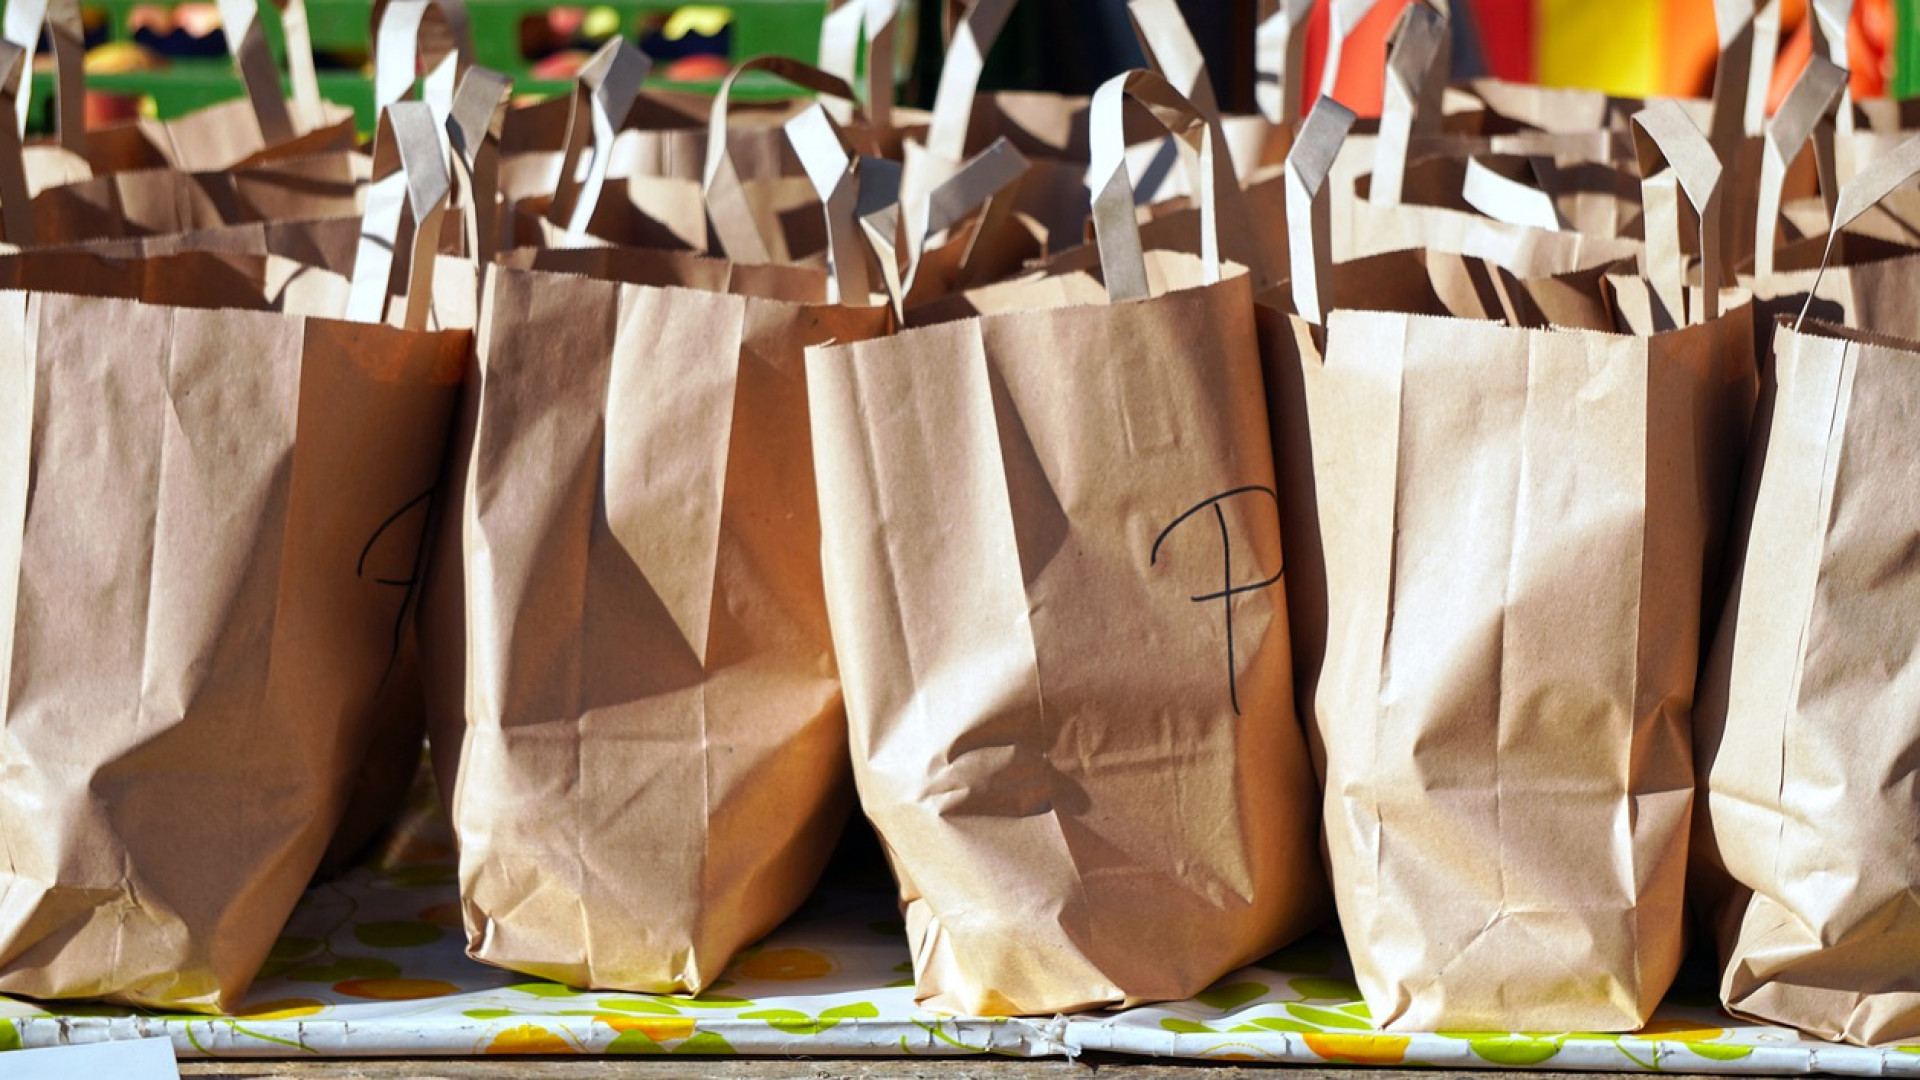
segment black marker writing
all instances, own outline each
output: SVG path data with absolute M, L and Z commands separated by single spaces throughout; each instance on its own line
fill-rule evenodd
M 1165 528 L 1155 540 L 1150 553 L 1150 566 L 1155 565 L 1161 545 L 1174 530 L 1204 510 L 1211 508 L 1218 524 L 1221 545 L 1223 587 L 1221 591 L 1192 596 L 1190 601 L 1197 603 L 1223 601 L 1227 650 L 1230 698 L 1235 715 L 1241 715 L 1237 692 L 1237 671 L 1235 663 L 1233 621 L 1234 598 L 1238 595 L 1271 587 L 1281 579 L 1285 569 L 1264 580 L 1253 584 L 1235 585 L 1233 578 L 1232 548 L 1222 503 L 1237 497 L 1258 494 L 1272 500 L 1277 509 L 1279 500 L 1274 489 L 1262 486 L 1247 486 L 1228 491 L 1205 500 L 1184 512 Z
M 401 605 L 394 622 L 391 650 L 387 672 L 382 681 L 389 676 L 400 652 L 406 617 L 416 597 L 428 546 L 428 530 L 423 527 L 415 552 L 409 577 L 402 579 L 374 577 L 375 584 L 404 589 Z M 430 488 L 403 505 L 384 520 L 366 542 L 356 564 L 355 577 L 365 578 L 367 562 L 375 547 L 387 531 L 415 510 L 422 511 L 430 523 L 435 489 Z

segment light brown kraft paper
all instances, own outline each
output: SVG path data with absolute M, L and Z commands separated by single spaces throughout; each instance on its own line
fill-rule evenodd
M 501 270 L 492 274 L 480 331 L 472 448 L 455 521 L 464 551 L 466 729 L 459 753 L 452 803 L 470 955 L 483 961 L 572 984 L 649 992 L 698 992 L 718 976 L 737 950 L 773 929 L 808 895 L 834 845 L 850 803 L 844 715 L 822 594 L 802 352 L 806 344 L 866 337 L 884 326 L 885 310 L 791 303 L 691 289 L 624 285 L 563 275 Z
M 1920 840 L 1913 767 L 1920 728 L 1914 673 L 1912 613 L 1920 596 L 1912 556 L 1916 526 L 1911 418 L 1920 406 L 1920 345 L 1809 322 L 1802 330 L 1779 328 L 1755 456 L 1750 541 L 1702 680 L 1699 741 L 1705 807 L 1697 822 L 1699 855 L 1718 903 L 1723 1001 L 1738 1014 L 1799 1029 L 1819 1038 L 1869 1045 L 1910 1041 L 1920 1034 L 1920 924 L 1914 854 Z
M 1688 729 L 1705 581 L 1720 552 L 1754 391 L 1750 309 L 1744 305 L 1704 325 L 1647 337 L 1522 328 L 1394 313 L 1336 311 L 1325 336 L 1293 319 L 1269 342 L 1270 362 L 1298 365 L 1297 414 L 1276 419 L 1310 428 L 1280 441 L 1286 476 L 1312 476 L 1324 575 L 1325 657 L 1313 703 L 1326 777 L 1326 833 L 1341 920 L 1374 1021 L 1387 1030 L 1636 1030 L 1670 983 L 1682 951 L 1682 890 L 1692 787 Z
M 1318 923 L 1325 913 L 1309 762 L 1291 705 L 1280 540 L 1247 281 L 1244 276 L 1147 300 L 967 319 L 809 354 L 829 606 L 847 694 L 857 789 L 899 879 L 920 1002 L 962 1014 L 1041 1014 L 1186 997 Z M 1192 259 L 1171 287 L 1196 285 L 1197 267 Z
M 435 483 L 467 334 L 424 334 L 259 313 L 190 310 L 87 298 L 0 292 L 0 583 L 0 681 L 6 703 L 0 749 L 0 836 L 10 855 L 0 877 L 0 992 L 43 998 L 87 997 L 152 1008 L 224 1011 L 239 1002 L 321 857 L 370 737 L 370 705 L 390 677 L 425 518 L 409 511 Z

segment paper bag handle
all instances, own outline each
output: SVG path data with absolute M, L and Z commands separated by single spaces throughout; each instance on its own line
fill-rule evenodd
M 1920 134 L 1872 160 L 1841 188 L 1835 206 L 1819 270 L 1796 324 L 1804 318 L 1831 258 L 1835 239 L 1841 231 L 1896 190 L 1920 176 Z
M 1402 11 L 1388 39 L 1383 101 L 1368 201 L 1377 206 L 1393 206 L 1401 203 L 1411 138 L 1439 131 L 1443 97 L 1451 65 L 1448 19 L 1422 0 L 1415 0 Z
M 1491 220 L 1548 231 L 1564 231 L 1567 225 L 1553 199 L 1541 189 L 1512 179 L 1487 166 L 1477 157 L 1469 157 L 1466 162 L 1462 191 L 1463 202 Z
M 1125 157 L 1124 104 L 1129 96 L 1143 105 L 1174 135 L 1184 157 L 1198 158 L 1193 176 L 1200 216 L 1203 280 L 1209 284 L 1220 280 L 1217 153 L 1212 128 L 1203 114 L 1162 75 L 1149 71 L 1130 71 L 1103 83 L 1093 96 L 1090 113 L 1090 153 L 1089 182 L 1093 189 L 1093 221 L 1107 294 L 1111 302 L 1145 299 L 1150 291 L 1131 182 Z
M 1776 237 L 1785 175 L 1806 143 L 1812 141 L 1821 190 L 1829 217 L 1834 212 L 1837 190 L 1832 117 L 1841 100 L 1849 75 L 1817 52 L 1811 57 L 1767 129 L 1764 140 L 1755 224 L 1754 274 L 1764 277 L 1774 272 Z
M 375 30 L 373 59 L 376 109 L 381 109 L 407 98 L 414 90 L 420 59 L 424 57 L 428 72 L 421 84 L 421 96 L 442 119 L 449 114 L 459 77 L 474 60 L 470 18 L 463 0 L 378 0 L 373 13 Z
M 1327 182 L 1337 155 L 1356 119 L 1355 113 L 1329 96 L 1321 96 L 1299 129 L 1285 163 L 1285 201 L 1288 224 L 1291 294 L 1296 314 L 1310 324 L 1323 326 L 1331 308 L 1332 270 L 1331 241 L 1331 190 Z
M 926 147 L 944 161 L 960 161 L 966 157 L 966 140 L 976 94 L 986 58 L 1012 10 L 1014 0 L 973 0 L 959 16 L 950 4 L 946 9 L 948 42 L 926 137 Z
M 85 155 L 87 142 L 84 106 L 85 88 L 84 62 L 85 56 L 84 34 L 78 0 L 6 0 L 3 38 L 23 48 L 30 59 L 37 47 L 43 27 L 52 39 L 55 64 L 56 139 L 60 147 L 76 154 Z M 28 117 L 30 78 L 24 79 L 15 102 L 15 124 L 18 135 L 24 140 Z
M 1129 0 L 1126 12 L 1150 69 L 1160 74 L 1211 123 L 1219 122 L 1220 112 L 1204 56 L 1176 0 Z
M 363 323 L 384 323 L 398 247 L 403 239 L 409 239 L 405 278 L 406 307 L 402 324 L 409 330 L 424 329 L 431 306 L 433 274 L 440 236 L 440 225 L 451 190 L 446 151 L 432 108 L 423 102 L 400 101 L 382 112 L 373 143 L 373 175 L 350 285 L 346 318 Z M 403 224 L 412 225 L 409 238 Z
M 879 261 L 883 283 L 897 317 L 902 319 L 930 240 L 978 212 L 983 218 L 974 243 L 1012 213 L 1008 196 L 1029 167 L 1028 159 L 1002 136 L 939 183 L 910 214 L 900 204 L 900 165 L 891 161 L 864 159 L 861 165 L 861 210 L 856 214 L 864 236 Z M 896 239 L 898 232 L 906 232 L 906 268 L 902 273 Z M 971 250 L 961 259 L 963 268 L 971 261 Z
M 30 247 L 35 240 L 29 188 L 25 171 L 23 142 L 20 132 L 10 123 L 0 123 L 0 241 L 18 247 Z M 27 91 L 31 59 L 29 52 L 11 41 L 0 40 L 0 108 L 10 108 Z
M 496 199 L 498 191 L 499 143 L 511 97 L 511 80 L 502 74 L 477 65 L 467 69 L 456 91 L 450 115 L 445 122 L 453 166 L 452 175 L 460 191 L 464 213 L 466 251 L 477 263 L 480 281 L 498 248 Z
M 1331 0 L 1328 22 L 1328 37 L 1319 92 L 1321 96 L 1332 97 L 1335 90 L 1346 40 L 1376 5 L 1379 0 Z
M 1760 134 L 1770 76 L 1772 56 L 1756 56 L 1757 38 L 1764 27 L 1758 25 L 1763 3 L 1772 10 L 1773 40 L 1777 48 L 1778 0 L 1712 0 L 1719 51 L 1715 70 L 1709 138 L 1717 156 L 1729 161 L 1743 138 Z
M 866 304 L 870 291 L 865 255 L 861 244 L 856 211 L 859 192 L 858 158 L 821 102 L 816 102 L 787 121 L 782 127 L 821 203 L 827 230 L 828 302 Z
M 584 236 L 602 195 L 609 170 L 613 143 L 633 108 L 651 68 L 651 59 L 622 37 L 606 42 L 583 66 L 575 82 L 555 189 L 546 214 L 549 221 L 563 228 L 574 243 Z M 585 177 L 580 176 L 580 157 L 591 152 Z
M 867 40 L 865 80 L 862 87 L 867 119 L 877 131 L 890 128 L 897 58 L 896 33 L 901 0 L 830 0 L 822 26 L 818 67 L 852 86 L 857 80 L 862 32 Z M 853 122 L 856 114 L 853 103 L 830 99 L 823 102 L 831 119 L 842 126 Z
M 1656 295 L 1679 326 L 1701 323 L 1717 317 L 1720 283 L 1724 280 L 1720 228 L 1723 171 L 1710 143 L 1674 100 L 1658 100 L 1633 116 L 1636 156 L 1641 177 L 1647 275 Z M 1702 274 L 1701 303 L 1695 318 L 1686 317 L 1685 260 L 1681 238 L 1680 200 L 1683 196 L 1698 216 Z
M 1850 65 L 1848 38 L 1854 0 L 1811 0 L 1808 21 L 1810 25 L 1812 50 L 1815 55 L 1823 55 L 1835 66 L 1845 69 Z M 1843 86 L 1840 102 L 1835 111 L 1837 132 L 1842 136 L 1840 153 L 1838 157 L 1839 179 L 1843 181 L 1851 178 L 1851 137 L 1856 129 L 1850 86 Z
M 721 248 L 730 260 L 743 263 L 767 263 L 775 261 L 774 246 L 768 239 L 778 228 L 772 221 L 763 221 L 759 209 L 748 197 L 733 162 L 728 136 L 728 117 L 733 86 L 741 75 L 755 70 L 768 72 L 802 88 L 854 104 L 854 94 L 847 82 L 814 66 L 792 58 L 768 55 L 751 58 L 736 66 L 719 87 L 710 112 L 703 187 L 709 220 Z
M 244 85 L 265 143 L 271 144 L 287 142 L 317 122 L 323 108 L 312 49 L 305 0 L 221 0 L 218 4 L 228 49 Z M 279 70 L 272 56 L 261 16 L 261 2 L 272 2 L 280 9 L 285 53 L 294 109 L 289 111 L 287 98 L 282 91 Z
M 1261 17 L 1256 30 L 1255 51 L 1255 95 L 1257 107 L 1267 120 L 1275 125 L 1291 128 L 1299 121 L 1303 92 L 1307 23 L 1313 9 L 1313 0 L 1263 0 Z

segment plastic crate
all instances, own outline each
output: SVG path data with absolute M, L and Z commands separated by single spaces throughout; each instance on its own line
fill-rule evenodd
M 816 61 L 826 0 L 731 0 L 727 3 L 700 5 L 730 10 L 729 57 L 733 62 L 768 53 Z M 88 74 L 89 90 L 149 97 L 159 117 L 177 116 L 214 103 L 243 96 L 244 88 L 229 60 L 221 59 L 176 59 L 166 69 L 122 74 Z M 547 95 L 569 91 L 570 81 L 530 79 L 530 62 L 520 51 L 521 20 L 546 14 L 555 4 L 541 0 L 467 0 L 477 63 L 513 77 L 516 94 Z M 371 0 L 307 0 L 310 32 L 315 52 L 365 52 L 370 36 Z M 360 129 L 370 133 L 374 122 L 372 81 L 369 73 L 322 69 L 318 75 L 322 96 L 354 109 Z M 644 21 L 690 6 L 680 0 L 586 0 L 574 6 L 612 9 L 620 15 L 622 33 L 633 40 Z M 84 0 L 83 9 L 105 16 L 107 42 L 133 42 L 130 14 L 136 6 L 149 6 L 147 0 Z M 792 92 L 779 80 L 750 72 L 735 89 L 743 99 L 766 98 Z M 34 78 L 32 107 L 36 125 L 45 124 L 53 82 L 50 72 L 38 72 Z M 284 54 L 278 10 L 264 4 L 262 21 L 277 58 Z M 650 85 L 712 91 L 718 83 L 653 80 Z

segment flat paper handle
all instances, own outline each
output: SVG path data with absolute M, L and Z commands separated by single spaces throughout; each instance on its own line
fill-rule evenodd
M 1355 113 L 1329 96 L 1322 96 L 1301 126 L 1284 164 L 1292 297 L 1296 313 L 1307 323 L 1323 326 L 1331 306 L 1331 191 L 1327 183 L 1336 157 L 1356 119 Z
M 828 302 L 865 304 L 870 292 L 866 261 L 862 253 L 856 211 L 858 192 L 858 157 L 848 144 L 822 104 L 816 102 L 786 122 L 783 129 L 820 201 L 826 225 L 829 278 Z
M 16 247 L 29 247 L 34 241 L 33 219 L 23 153 L 24 147 L 20 132 L 11 123 L 0 123 L 0 240 Z M 0 40 L 0 107 L 11 108 L 28 91 L 31 53 L 10 41 Z
M 441 222 L 451 189 L 446 150 L 432 108 L 423 102 L 401 101 L 383 111 L 373 144 L 373 176 L 368 190 L 366 211 L 350 284 L 346 316 L 353 321 L 368 323 L 384 322 L 398 249 L 404 241 L 409 251 L 404 284 L 407 305 L 403 325 L 409 329 L 424 329 L 431 306 L 433 267 L 437 253 Z
M 1291 129 L 1299 119 L 1303 92 L 1307 22 L 1313 9 L 1313 0 L 1265 0 L 1262 17 L 1256 30 L 1255 51 L 1255 94 L 1257 106 L 1268 122 Z
M 547 212 L 548 221 L 565 229 L 571 242 L 578 242 L 585 234 L 602 195 L 610 166 L 612 146 L 641 92 L 652 61 L 624 38 L 616 38 L 605 43 L 583 66 L 576 81 L 570 107 L 566 140 L 561 151 L 560 171 Z M 580 172 L 581 157 L 591 152 L 585 175 Z
M 481 280 L 498 247 L 496 198 L 498 190 L 499 143 L 511 95 L 511 80 L 499 73 L 477 65 L 468 69 L 455 93 L 453 108 L 444 125 L 452 152 L 453 174 L 462 190 L 467 251 L 479 267 Z
M 1450 60 L 1449 28 L 1446 18 L 1421 0 L 1416 0 L 1403 10 L 1389 38 L 1382 107 L 1369 201 L 1380 207 L 1400 204 L 1411 137 L 1438 132 Z
M 1807 142 L 1813 141 L 1821 188 L 1830 217 L 1837 198 L 1832 117 L 1841 102 L 1849 75 L 1817 52 L 1810 59 L 1766 131 L 1759 183 L 1755 227 L 1754 274 L 1764 277 L 1774 273 L 1774 248 L 1786 172 Z
M 867 42 L 865 79 L 862 87 L 867 118 L 877 131 L 890 127 L 897 56 L 896 33 L 900 0 L 831 0 L 822 27 L 819 55 L 819 68 L 853 86 L 859 74 L 860 45 L 863 33 Z M 856 114 L 853 103 L 830 99 L 822 103 L 835 123 L 845 125 L 853 122 Z
M 1466 204 L 1492 220 L 1548 231 L 1564 231 L 1567 227 L 1552 198 L 1543 191 L 1500 174 L 1473 156 L 1466 161 L 1462 197 Z
M 1763 108 L 1771 72 L 1770 61 L 1764 72 L 1756 62 L 1755 50 L 1756 22 L 1762 2 L 1773 6 L 1778 0 L 1712 0 L 1719 48 L 1712 94 L 1712 121 L 1709 133 L 1711 145 L 1722 160 L 1731 160 L 1741 140 L 1750 134 L 1757 136 L 1761 132 L 1757 123 L 1749 129 L 1749 102 L 1757 97 Z M 1773 21 L 1777 31 L 1777 9 Z
M 321 104 L 304 0 L 272 0 L 280 7 L 289 78 L 297 117 L 282 92 L 279 70 L 272 56 L 261 15 L 261 0 L 220 0 L 219 7 L 228 48 L 245 88 L 266 145 L 288 142 L 319 120 Z
M 1127 12 L 1137 39 L 1150 68 L 1161 75 L 1211 123 L 1219 121 L 1220 113 L 1204 57 L 1176 0 L 1128 0 Z
M 1916 136 L 1874 159 L 1841 188 L 1834 211 L 1818 275 L 1808 293 L 1808 306 L 1830 261 L 1836 236 L 1863 214 L 1899 188 L 1920 176 L 1920 136 Z M 1807 306 L 1803 306 L 1799 319 L 1805 319 Z
M 1633 116 L 1636 156 L 1641 176 L 1648 279 L 1677 326 L 1701 323 L 1717 317 L 1723 259 L 1719 236 L 1722 167 L 1708 140 L 1673 100 L 1659 100 Z M 1701 302 L 1696 317 L 1688 319 L 1680 207 L 1682 195 L 1698 216 L 1702 275 Z
M 443 120 L 449 113 L 459 77 L 472 62 L 473 48 L 469 16 L 463 0 L 389 0 L 376 6 L 374 46 L 375 105 L 379 110 L 408 97 L 413 90 L 422 57 L 428 70 L 421 84 L 421 96 Z
M 1328 39 L 1319 94 L 1330 98 L 1335 92 L 1346 39 L 1376 5 L 1377 0 L 1332 0 L 1328 22 Z
M 948 43 L 926 138 L 926 147 L 946 162 L 960 161 L 966 157 L 966 139 L 976 94 L 986 57 L 1010 14 L 1014 0 L 976 0 L 956 19 L 952 6 L 947 7 Z
M 721 84 L 710 112 L 704 176 L 704 192 L 709 219 L 722 250 L 734 262 L 765 264 L 776 261 L 775 246 L 769 238 L 777 235 L 777 224 L 763 217 L 750 199 L 734 165 L 728 139 L 728 118 L 732 89 L 738 78 L 749 71 L 766 71 L 807 90 L 853 103 L 855 97 L 847 82 L 814 66 L 787 57 L 761 56 L 741 62 Z
M 77 0 L 6 0 L 3 38 L 23 48 L 30 58 L 37 48 L 43 27 L 49 34 L 53 45 L 56 79 L 56 117 L 58 146 L 84 156 L 87 144 L 84 105 L 85 87 L 84 64 L 85 55 L 84 32 Z M 24 139 L 30 102 L 30 79 L 23 81 L 21 92 L 15 96 L 16 132 Z
M 1849 68 L 1848 33 L 1855 0 L 1811 0 L 1809 19 L 1813 54 L 1825 56 L 1835 67 Z M 1843 87 L 1840 105 L 1835 109 L 1836 129 L 1841 135 L 1841 152 L 1837 162 L 1840 181 L 1850 179 L 1852 174 L 1851 149 L 1855 125 L 1850 87 Z
M 1192 183 L 1199 203 L 1204 281 L 1212 284 L 1220 279 L 1219 237 L 1217 223 L 1218 187 L 1213 129 L 1201 112 L 1160 73 L 1136 70 L 1115 77 L 1100 86 L 1091 101 L 1089 182 L 1093 189 L 1093 220 L 1108 297 L 1113 303 L 1146 298 L 1150 292 L 1131 183 L 1125 159 L 1124 102 L 1129 96 L 1143 105 L 1175 136 L 1184 157 L 1198 158 Z

